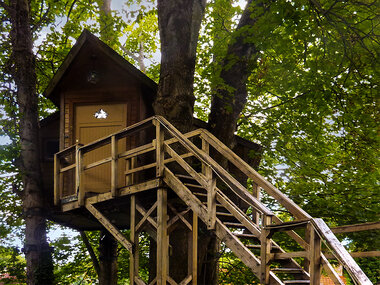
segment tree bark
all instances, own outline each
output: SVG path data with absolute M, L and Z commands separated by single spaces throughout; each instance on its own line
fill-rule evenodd
M 246 86 L 247 80 L 250 74 L 254 57 L 257 55 L 258 51 L 252 39 L 253 37 L 252 26 L 256 23 L 257 18 L 251 16 L 253 9 L 259 7 L 263 10 L 263 3 L 257 3 L 252 0 L 249 0 L 239 22 L 238 26 L 234 33 L 231 43 L 229 44 L 227 54 L 221 64 L 222 68 L 219 76 L 223 83 L 217 86 L 212 97 L 211 110 L 209 117 L 209 127 L 216 137 L 217 137 L 228 146 L 233 148 L 235 143 L 233 138 L 235 133 L 238 119 L 241 112 L 247 100 L 247 90 Z M 264 6 L 264 11 L 268 10 Z
M 24 188 L 23 195 L 23 208 L 26 226 L 25 233 L 25 243 L 24 248 L 27 264 L 27 284 L 53 284 L 53 266 L 50 248 L 46 239 L 46 221 L 44 213 L 44 202 L 41 185 L 41 177 L 38 132 L 38 98 L 36 92 L 36 83 L 35 56 L 33 52 L 33 41 L 30 23 L 30 10 L 29 1 L 25 0 L 11 0 L 8 9 L 11 22 L 11 30 L 12 56 L 13 64 L 12 73 L 14 81 L 17 87 L 17 101 L 19 109 L 20 118 L 19 125 L 21 166 L 20 164 L 20 170 L 22 175 Z
M 99 243 L 99 285 L 117 285 L 117 274 L 118 270 L 117 261 L 117 243 L 113 236 L 106 230 L 102 230 L 101 233 Z
M 160 33 L 161 45 L 161 61 L 160 78 L 157 95 L 153 106 L 156 114 L 164 116 L 179 129 L 184 132 L 188 131 L 192 128 L 193 109 L 195 98 L 193 94 L 193 88 L 196 53 L 196 49 L 201 21 L 203 17 L 206 0 L 180 0 L 174 1 L 162 0 L 158 0 L 158 21 Z

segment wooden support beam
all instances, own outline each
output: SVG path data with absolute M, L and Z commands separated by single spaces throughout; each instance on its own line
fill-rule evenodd
M 279 190 L 270 183 L 261 175 L 256 171 L 247 163 L 239 157 L 231 150 L 222 143 L 216 137 L 206 130 L 201 134 L 201 137 L 206 139 L 210 144 L 226 158 L 245 174 L 249 178 L 250 178 L 269 194 L 294 215 L 297 219 L 311 218 L 311 216 Z
M 70 170 L 75 168 L 76 166 L 76 164 L 72 164 L 65 167 L 61 168 L 60 169 L 60 173 L 63 173 Z
M 168 247 L 167 224 L 167 189 L 163 188 L 159 188 L 157 192 L 157 237 L 157 285 L 166 285 L 167 279 L 168 281 L 167 275 L 169 271 L 167 267 L 168 263 Z
M 237 207 L 235 207 L 233 202 L 223 193 L 218 189 L 217 188 L 217 193 L 216 197 L 218 202 L 223 205 L 223 207 L 227 209 L 237 220 L 245 226 L 245 228 L 249 230 L 249 232 L 256 236 L 258 238 L 259 238 L 261 233 L 260 232 L 259 228 L 254 224 L 252 222 L 246 214 Z
M 167 225 L 168 227 L 168 231 L 170 231 L 169 229 L 176 221 L 181 220 L 186 226 L 191 232 L 192 230 L 192 226 L 187 220 L 184 216 L 190 209 L 191 208 L 189 208 L 185 210 L 180 213 L 178 213 L 174 207 L 169 203 L 168 202 L 168 206 L 175 216 L 169 220 Z
M 134 244 L 133 249 L 132 247 L 132 252 L 130 252 L 130 263 L 129 267 L 130 275 L 129 273 L 130 279 L 130 284 L 133 285 L 135 284 L 136 268 L 136 266 L 138 270 L 138 261 L 137 263 L 136 260 L 136 249 L 139 245 L 136 242 L 136 235 L 139 236 L 136 232 L 136 199 L 135 195 L 132 195 L 130 199 L 130 239 Z
M 285 252 L 271 253 L 272 260 L 273 259 L 277 260 L 282 259 L 286 259 L 298 257 L 308 258 L 309 255 L 308 252 L 304 251 L 297 251 L 295 252 Z
M 78 200 L 79 206 L 84 206 L 85 202 L 85 195 L 84 178 L 85 174 L 83 168 L 83 153 L 81 149 L 77 149 L 76 154 L 76 182 L 75 186 L 76 192 L 78 195 Z
M 164 168 L 164 131 L 161 127 L 161 125 L 158 121 L 154 121 L 154 123 L 156 127 L 156 141 L 155 139 L 156 145 L 156 165 L 157 163 L 156 170 L 156 177 L 161 177 L 163 176 Z
M 380 251 L 369 251 L 365 252 L 350 252 L 351 257 L 356 258 L 363 258 L 376 257 L 380 257 Z M 324 254 L 327 259 L 336 259 L 336 257 L 331 253 L 324 253 Z
M 183 279 L 180 283 L 177 284 L 179 285 L 185 285 L 189 284 L 192 280 L 192 275 L 189 275 Z
M 202 172 L 206 179 L 208 186 L 206 189 L 207 191 L 207 198 L 208 220 L 207 227 L 209 230 L 215 228 L 216 212 L 216 180 L 213 176 L 213 173 L 212 168 L 203 161 L 202 162 Z M 209 155 L 209 143 L 204 139 L 202 139 L 202 150 L 206 153 L 204 154 Z
M 343 281 L 332 266 L 328 261 L 326 257 L 322 254 L 321 256 L 321 260 L 323 267 L 324 270 L 334 283 L 336 285 L 345 285 L 345 283 Z
M 336 227 L 331 228 L 331 230 L 334 234 L 347 233 L 363 231 L 374 230 L 380 230 L 380 221 L 376 222 L 362 223 L 360 224 L 348 225 Z
M 60 170 L 60 163 L 59 158 L 57 154 L 55 154 L 54 157 L 54 205 L 57 206 L 59 205 L 61 197 L 60 180 L 60 175 L 61 177 Z
M 192 269 L 191 273 L 192 279 L 192 283 L 193 285 L 197 285 L 197 273 L 198 273 L 197 269 L 198 265 L 197 266 L 198 259 L 197 255 L 198 249 L 198 218 L 197 214 L 193 212 L 193 216 L 192 229 L 193 227 L 192 234 L 192 238 L 191 257 L 191 269 Z
M 160 179 L 154 179 L 149 181 L 134 185 L 123 187 L 119 189 L 119 192 L 118 196 L 124 196 L 133 194 L 141 192 L 152 189 L 157 188 L 161 185 Z M 105 192 L 107 193 L 101 193 L 95 196 L 87 198 L 86 201 L 87 202 L 91 204 L 94 204 L 112 199 L 111 193 L 109 192 Z M 68 203 L 62 205 L 62 211 L 64 212 L 76 209 L 80 207 L 78 201 Z
M 117 240 L 130 252 L 132 252 L 132 246 L 133 246 L 132 242 L 127 239 L 113 224 L 90 203 L 86 203 L 85 207 L 86 207 L 93 216 L 115 237 L 116 241 Z
M 154 220 L 154 219 L 150 217 L 150 216 L 157 207 L 157 200 L 148 211 L 145 211 L 145 209 L 143 207 L 136 203 L 135 208 L 141 213 L 143 217 L 142 218 L 136 226 L 136 232 L 139 232 L 141 227 L 142 227 L 145 222 L 148 221 L 149 221 L 156 229 L 158 225 L 157 224 Z
M 310 266 L 309 264 L 310 276 L 310 284 L 313 285 L 320 285 L 321 273 L 321 239 L 318 234 L 312 226 L 310 229 L 310 241 L 309 258 Z
M 272 216 L 263 215 L 263 228 L 261 229 L 260 242 L 261 243 L 260 258 L 261 263 L 260 266 L 260 280 L 262 284 L 269 284 L 270 280 L 270 271 L 269 264 L 271 260 L 271 245 L 270 236 L 271 232 L 266 228 L 272 224 Z
M 309 244 L 300 236 L 294 231 L 286 231 L 286 234 L 297 242 L 303 249 L 308 250 L 309 246 Z M 279 218 L 277 216 L 273 216 L 273 219 L 274 223 L 279 224 L 283 223 L 283 221 Z
M 115 135 L 114 134 L 111 138 L 111 155 L 112 159 L 111 164 L 111 193 L 112 197 L 116 197 L 117 193 L 118 181 L 118 142 L 116 139 Z
M 364 285 L 368 285 L 372 284 L 372 283 L 343 246 L 340 242 L 335 236 L 330 229 L 322 219 L 312 219 L 311 221 L 314 227 L 320 236 L 324 239 L 331 250 L 333 250 L 336 256 L 339 261 L 344 267 L 353 279 L 359 284 Z
M 253 182 L 252 185 L 252 195 L 259 201 L 261 200 L 260 193 L 260 188 L 257 184 Z M 259 226 L 260 222 L 260 213 L 254 209 L 252 211 L 252 219 L 257 226 Z

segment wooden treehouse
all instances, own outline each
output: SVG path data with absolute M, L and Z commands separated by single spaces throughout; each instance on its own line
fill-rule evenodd
M 156 278 L 149 284 L 197 284 L 197 271 L 198 229 L 200 223 L 204 223 L 260 280 L 261 284 L 320 284 L 322 267 L 335 284 L 344 284 L 326 257 L 324 249 L 329 248 L 336 259 L 341 263 L 357 284 L 372 284 L 332 232 L 322 220 L 313 218 L 267 181 L 242 159 L 205 129 L 197 128 L 186 134 L 181 133 L 164 118 L 153 114 L 151 103 L 156 90 L 156 84 L 94 36 L 85 31 L 80 37 L 46 90 L 45 95 L 55 103 L 60 111 L 41 122 L 42 169 L 46 174 L 44 184 L 47 202 L 50 207 L 50 219 L 79 230 L 95 230 L 105 228 L 130 252 L 130 284 L 146 284 L 139 276 L 139 232 L 147 232 L 157 243 Z M 182 224 L 188 230 L 188 276 L 181 280 L 173 280 L 170 276 L 171 269 L 170 253 L 171 233 L 178 224 Z M 292 214 L 294 220 L 284 222 L 259 200 L 260 192 L 274 199 L 280 207 Z M 286 252 L 271 238 L 279 232 L 283 232 L 299 245 L 300 251 Z M 233 168 L 233 175 L 212 158 L 216 156 L 225 158 Z M 250 191 L 240 182 L 248 179 L 253 182 Z M 124 236 L 120 229 L 130 229 L 130 236 Z

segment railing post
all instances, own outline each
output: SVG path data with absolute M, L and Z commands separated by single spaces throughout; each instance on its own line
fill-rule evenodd
M 207 228 L 209 229 L 213 229 L 215 228 L 216 216 L 216 180 L 217 179 L 213 178 L 213 173 L 211 167 L 203 162 L 202 163 L 202 172 L 205 177 L 208 184 L 207 193 L 207 207 L 208 219 Z M 209 152 L 209 144 L 203 137 L 202 139 L 202 149 L 208 156 Z
M 60 171 L 60 163 L 59 158 L 57 154 L 54 154 L 54 205 L 57 206 L 58 206 L 61 198 L 60 179 L 61 174 Z
M 317 232 L 316 231 L 313 226 L 310 226 L 310 232 L 309 239 L 310 237 L 309 257 L 310 279 L 310 284 L 313 285 L 318 285 L 320 284 L 321 272 L 321 239 Z
M 85 190 L 83 180 L 84 176 L 83 163 L 83 154 L 81 150 L 78 145 L 76 148 L 76 182 L 75 187 L 78 197 L 78 202 L 80 206 L 84 206 L 85 194 Z
M 252 195 L 258 199 L 259 202 L 260 200 L 260 187 L 254 181 L 252 184 Z M 257 210 L 253 209 L 252 212 L 252 218 L 254 223 L 258 226 L 259 226 L 260 214 Z
M 261 231 L 260 239 L 261 245 L 260 260 L 261 258 L 260 271 L 260 280 L 261 284 L 269 284 L 270 271 L 269 264 L 271 258 L 270 257 L 271 247 L 270 234 L 271 236 L 270 230 L 266 227 L 272 224 L 272 216 L 267 215 L 263 215 L 263 225 Z
M 118 179 L 118 143 L 114 134 L 111 138 L 111 155 L 112 159 L 111 164 L 111 193 L 112 197 L 116 197 L 117 193 Z
M 155 127 L 156 125 L 156 165 L 157 163 L 156 170 L 156 177 L 161 177 L 163 176 L 164 168 L 164 133 L 161 127 L 161 125 L 159 121 L 155 120 L 154 122 L 153 120 Z

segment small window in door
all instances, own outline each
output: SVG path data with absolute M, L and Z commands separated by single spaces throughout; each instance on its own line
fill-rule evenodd
M 103 109 L 102 108 L 100 109 L 94 113 L 94 117 L 98 119 L 106 119 L 108 117 L 108 113 Z

